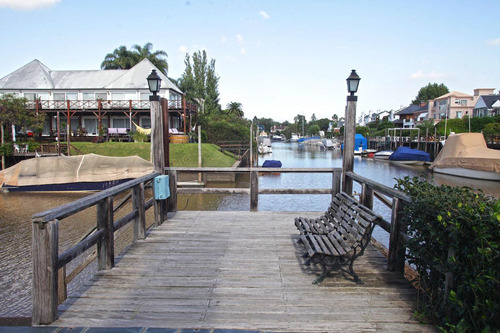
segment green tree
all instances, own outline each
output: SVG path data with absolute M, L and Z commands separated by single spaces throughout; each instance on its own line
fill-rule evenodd
M 25 105 L 27 101 L 25 98 L 18 98 L 11 94 L 0 95 L 0 121 L 1 143 L 2 147 L 0 151 L 3 152 L 2 157 L 2 168 L 6 167 L 5 166 L 4 156 L 6 151 L 11 151 L 5 147 L 4 148 L 6 135 L 9 131 L 12 125 L 16 125 L 20 127 L 36 129 L 35 131 L 41 130 L 45 118 L 45 114 L 36 113 L 35 110 L 28 110 Z
M 362 126 L 357 126 L 356 129 L 356 134 L 360 134 L 367 138 L 369 137 L 370 129 L 368 127 Z
M 414 100 L 411 101 L 411 104 L 418 104 L 421 102 L 426 102 L 429 100 L 436 98 L 445 94 L 449 93 L 449 89 L 442 83 L 440 84 L 434 83 L 432 84 L 430 83 L 426 86 L 421 88 L 418 93 Z
M 430 120 L 425 120 L 420 123 L 421 124 L 416 125 L 416 127 L 421 129 L 422 133 L 420 134 L 425 135 L 426 131 L 430 135 L 434 135 L 434 130 L 435 126 L 434 123 L 434 119 L 428 119 Z
M 317 124 L 313 124 L 308 128 L 307 133 L 309 136 L 313 136 L 318 134 L 320 130 L 320 128 Z
M 113 51 L 113 52 L 106 55 L 104 60 L 101 64 L 101 69 L 107 70 L 108 69 L 130 69 L 145 58 L 149 59 L 158 69 L 166 75 L 168 70 L 167 53 L 160 50 L 152 52 L 153 44 L 148 42 L 142 47 L 136 44 L 129 50 L 126 46 L 120 46 Z
M 197 103 L 200 99 L 204 100 L 204 111 L 205 115 L 215 114 L 220 112 L 221 108 L 219 102 L 219 95 L 218 86 L 219 78 L 215 71 L 215 61 L 213 58 L 209 63 L 207 59 L 206 51 L 198 51 L 193 54 L 191 58 L 190 54 L 186 54 L 185 61 L 185 71 L 177 81 L 180 89 L 186 93 L 186 100 Z
M 243 110 L 242 109 L 242 104 L 238 102 L 231 102 L 227 104 L 226 108 L 226 113 L 229 115 L 234 116 L 239 118 L 243 118 L 244 114 Z

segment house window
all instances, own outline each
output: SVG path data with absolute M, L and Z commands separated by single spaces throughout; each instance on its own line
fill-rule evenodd
M 84 101 L 94 101 L 95 99 L 95 94 L 92 92 L 93 93 L 85 92 L 83 94 L 82 92 L 82 97 Z
M 98 100 L 106 101 L 107 99 L 107 93 L 95 93 L 95 99 Z
M 455 104 L 460 105 L 467 105 L 467 100 L 465 99 L 455 99 Z
M 128 118 L 112 118 L 112 126 L 110 127 L 117 128 L 129 128 L 129 126 L 130 122 Z
M 74 101 L 78 100 L 78 93 L 66 93 L 66 99 L 69 100 Z
M 144 128 L 151 128 L 151 118 L 146 118 L 141 117 L 140 120 L 140 126 Z
M 49 93 L 47 92 L 43 92 L 45 93 L 40 93 L 38 94 L 38 98 L 39 100 L 43 100 L 45 101 L 49 100 Z
M 458 119 L 462 118 L 463 114 L 463 111 L 456 111 L 456 118 L 460 118 Z
M 95 118 L 83 118 L 83 127 L 88 134 L 89 135 L 97 135 L 98 129 L 97 127 L 98 123 L 97 119 Z
M 53 96 L 54 96 L 54 100 L 57 101 L 64 101 L 65 99 L 65 93 L 54 93 Z
M 29 101 L 34 101 L 36 98 L 36 93 L 24 93 L 24 97 Z
M 141 92 L 140 95 L 140 100 L 143 101 L 149 101 L 149 96 L 152 94 L 148 93 L 145 93 Z

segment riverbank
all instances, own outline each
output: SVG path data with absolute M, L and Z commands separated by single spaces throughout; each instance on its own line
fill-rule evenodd
M 147 142 L 143 143 L 121 142 L 106 142 L 97 144 L 89 142 L 73 142 L 72 144 L 78 151 L 74 150 L 70 151 L 72 155 L 87 154 L 92 153 L 105 156 L 116 156 L 116 157 L 137 155 L 149 161 L 151 144 Z M 188 143 L 186 144 L 174 144 L 170 145 L 170 162 L 172 167 L 198 167 L 198 144 L 194 143 Z M 237 159 L 232 153 L 222 153 L 217 145 L 213 144 L 205 143 L 202 146 L 202 167 L 232 167 Z

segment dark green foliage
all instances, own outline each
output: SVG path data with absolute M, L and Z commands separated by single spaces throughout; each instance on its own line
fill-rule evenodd
M 216 143 L 222 141 L 238 141 L 249 142 L 249 125 L 246 125 L 240 122 L 234 121 L 236 119 L 224 119 L 219 119 L 208 122 L 205 126 L 201 127 L 206 131 L 207 135 L 207 141 L 210 143 Z
M 414 100 L 411 101 L 411 104 L 418 104 L 423 101 L 423 102 L 427 102 L 429 100 L 434 99 L 441 96 L 446 94 L 449 93 L 449 89 L 442 83 L 440 84 L 434 83 L 432 84 L 430 83 L 426 86 L 421 88 L 418 93 Z
M 160 50 L 152 52 L 153 44 L 148 42 L 142 46 L 134 44 L 129 51 L 126 46 L 121 46 L 115 49 L 113 52 L 106 55 L 104 60 L 101 64 L 101 69 L 129 69 L 131 68 L 144 59 L 147 58 L 162 72 L 166 75 L 168 70 L 167 53 Z
M 310 136 L 318 135 L 320 128 L 317 124 L 313 124 L 312 126 L 311 124 L 307 130 L 307 134 Z
M 186 53 L 185 62 L 186 67 L 184 72 L 178 80 L 177 80 L 179 88 L 186 94 L 186 99 L 191 102 L 195 102 L 202 107 L 203 113 L 210 115 L 219 113 L 221 111 L 221 107 L 219 103 L 219 95 L 218 86 L 219 78 L 215 71 L 215 60 L 211 59 L 209 63 L 205 51 L 200 51 L 193 53 L 192 57 Z
M 420 277 L 419 282 L 424 299 L 424 311 L 446 330 L 453 332 L 494 332 L 500 330 L 500 200 L 493 199 L 466 187 L 435 186 L 423 179 L 406 177 L 399 180 L 395 187 L 411 196 L 412 201 L 405 209 L 402 222 L 408 224 L 408 232 L 412 239 L 408 242 L 409 262 L 416 267 Z M 453 274 L 448 294 L 445 288 L 445 273 Z
M 446 126 L 446 135 L 448 135 L 452 132 L 457 133 L 461 133 L 468 132 L 468 123 L 466 124 L 463 119 L 449 119 L 446 121 L 440 121 L 436 126 L 437 131 L 438 135 L 445 135 L 444 131 Z

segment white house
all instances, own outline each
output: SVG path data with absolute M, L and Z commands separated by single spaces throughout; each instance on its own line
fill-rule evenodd
M 108 128 L 123 128 L 135 130 L 133 123 L 146 128 L 151 126 L 149 92 L 146 77 L 150 74 L 152 69 L 156 69 L 162 80 L 159 96 L 168 99 L 170 127 L 184 132 L 189 130 L 192 115 L 196 113 L 196 105 L 184 101 L 183 92 L 152 64 L 148 59 L 144 59 L 129 70 L 52 70 L 36 59 L 29 63 L 0 79 L 0 94 L 11 94 L 28 99 L 27 107 L 47 114 L 42 135 L 47 136 L 53 136 L 57 128 L 57 119 L 67 124 L 72 134 L 98 135 L 100 127 L 104 132 Z

